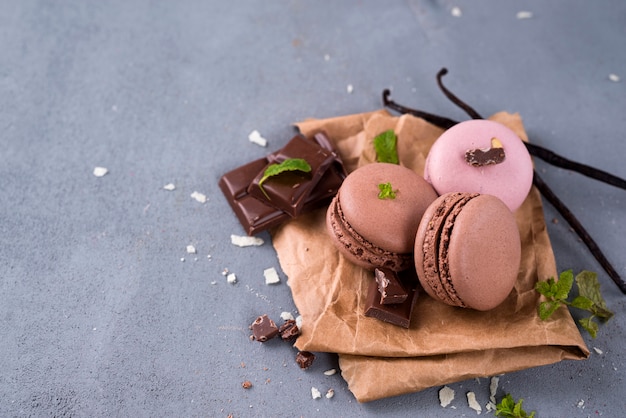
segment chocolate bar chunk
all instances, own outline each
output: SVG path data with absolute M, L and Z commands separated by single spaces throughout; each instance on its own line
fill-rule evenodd
M 296 361 L 300 367 L 300 368 L 305 369 L 311 366 L 314 361 L 315 357 L 316 356 L 312 353 L 307 351 L 301 351 L 297 353 L 296 357 Z
M 267 178 L 262 187 L 258 184 L 264 176 L 265 168 L 261 170 L 248 187 L 248 193 L 260 200 L 265 200 L 267 204 L 281 210 L 293 217 L 297 217 L 302 211 L 307 200 L 328 169 L 336 161 L 336 155 L 310 140 L 298 135 L 291 139 L 282 149 L 268 157 L 269 162 L 268 167 L 272 164 L 279 164 L 289 159 L 298 158 L 304 159 L 311 166 L 311 171 L 307 173 L 299 171 L 289 171 Z
M 408 293 L 400 281 L 396 272 L 386 268 L 376 268 L 374 272 L 375 274 L 375 279 L 378 286 L 378 290 L 380 294 L 380 304 L 386 305 L 387 304 L 393 304 L 402 303 L 408 298 Z
M 375 318 L 382 321 L 405 328 L 409 328 L 412 312 L 418 296 L 417 285 L 409 286 L 408 296 L 403 303 L 393 304 L 380 304 L 380 294 L 378 290 L 378 286 L 376 282 L 372 282 L 369 287 L 367 296 L 365 310 L 365 316 Z
M 248 190 L 252 182 L 265 168 L 268 164 L 276 158 L 274 153 L 265 158 L 255 160 L 228 172 L 221 177 L 218 184 L 228 202 L 247 234 L 252 235 L 276 226 L 290 219 L 290 215 L 285 212 L 270 205 L 266 198 L 259 199 L 249 194 Z M 307 212 L 327 204 L 336 193 L 346 176 L 345 169 L 340 158 L 333 153 L 333 162 L 314 188 L 310 192 L 300 213 Z M 268 181 L 262 185 L 267 190 Z
M 251 325 L 251 330 L 252 330 L 254 339 L 261 342 L 265 342 L 273 338 L 279 334 L 279 330 L 274 321 L 265 314 L 258 317 Z

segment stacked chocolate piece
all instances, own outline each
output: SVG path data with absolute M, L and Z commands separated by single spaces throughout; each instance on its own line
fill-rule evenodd
M 371 317 L 405 328 L 409 328 L 412 312 L 418 297 L 418 280 L 414 268 L 397 273 L 389 269 L 383 268 L 374 269 L 375 281 L 370 284 L 366 301 L 365 316 Z
M 298 135 L 293 138 L 281 149 L 264 157 L 248 163 L 223 175 L 219 181 L 219 186 L 243 227 L 248 235 L 253 235 L 278 225 L 290 219 L 327 204 L 337 192 L 346 175 L 343 163 L 326 135 L 320 132 L 311 139 Z M 305 172 L 296 170 L 283 172 L 278 175 L 267 178 L 265 174 L 269 167 L 293 159 L 301 159 L 307 162 L 311 171 Z

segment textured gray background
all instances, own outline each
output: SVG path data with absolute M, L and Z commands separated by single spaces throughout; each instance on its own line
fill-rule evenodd
M 230 245 L 230 234 L 243 231 L 217 188 L 217 179 L 226 171 L 281 147 L 294 133 L 291 123 L 309 117 L 327 117 L 379 109 L 381 90 L 391 88 L 397 101 L 457 119 L 467 118 L 438 92 L 434 76 L 441 66 L 451 69 L 445 83 L 484 115 L 503 110 L 521 113 L 532 141 L 570 157 L 626 177 L 623 161 L 626 149 L 626 3 L 622 1 L 380 1 L 98 1 L 1 1 L 0 12 L 0 416 L 408 416 L 450 417 L 476 414 L 466 406 L 465 391 L 474 390 L 481 405 L 488 401 L 488 379 L 470 380 L 449 385 L 458 392 L 452 407 L 440 408 L 436 389 L 359 405 L 339 375 L 328 377 L 321 372 L 337 365 L 334 354 L 320 354 L 312 369 L 302 372 L 293 361 L 295 349 L 276 340 L 264 345 L 249 341 L 247 325 L 260 313 L 296 312 L 284 274 L 280 285 L 264 285 L 262 269 L 279 265 L 267 233 L 263 247 L 242 249 Z M 583 334 L 592 351 L 590 358 L 503 375 L 498 397 L 509 391 L 542 417 L 619 416 L 625 411 L 624 297 L 565 223 L 548 204 L 545 211 L 559 269 L 600 271 L 604 295 L 617 317 L 602 327 L 596 341 Z M 625 277 L 625 192 L 538 162 L 543 177 L 578 216 Z M 270 140 L 267 150 L 249 143 L 246 136 L 255 128 Z M 335 390 L 335 398 L 311 400 L 310 387 Z M 238 275 L 238 284 L 228 284 L 221 273 L 225 267 Z M 196 189 L 210 197 L 204 206 L 189 197 Z M 101 179 L 91 175 L 95 165 L 111 170 Z M 531 19 L 516 19 L 517 11 L 532 11 Z M 197 256 L 185 254 L 188 243 L 197 246 Z M 169 193 L 161 188 L 171 181 L 177 188 Z M 240 387 L 245 379 L 255 384 L 249 391 Z M 622 77 L 620 83 L 608 80 L 611 72 Z M 463 12 L 459 18 L 450 13 L 455 5 Z

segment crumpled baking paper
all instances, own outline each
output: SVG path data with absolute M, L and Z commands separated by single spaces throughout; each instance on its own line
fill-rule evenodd
M 555 260 L 547 232 L 539 192 L 533 187 L 525 201 L 515 213 L 522 241 L 522 259 L 518 279 L 514 289 L 505 301 L 495 309 L 485 312 L 449 306 L 434 300 L 422 291 L 415 306 L 409 330 L 363 316 L 368 285 L 373 281 L 373 273 L 357 266 L 343 258 L 334 247 L 325 228 L 325 208 L 320 209 L 284 224 L 272 231 L 272 240 L 282 268 L 287 276 L 295 304 L 303 318 L 302 333 L 294 345 L 301 350 L 338 353 L 342 376 L 358 401 L 363 402 L 399 395 L 470 378 L 490 376 L 553 363 L 566 359 L 585 359 L 589 352 L 567 308 L 560 308 L 547 322 L 538 318 L 537 307 L 540 296 L 534 289 L 535 281 L 557 276 Z M 393 129 L 398 137 L 399 162 L 421 174 L 428 151 L 443 130 L 419 118 L 409 115 L 394 117 L 384 110 L 320 120 L 307 120 L 296 125 L 306 137 L 323 130 L 334 143 L 349 172 L 360 166 L 374 162 L 376 157 L 372 139 L 385 130 Z M 527 137 L 519 115 L 500 112 L 489 118 L 506 125 L 526 141 Z

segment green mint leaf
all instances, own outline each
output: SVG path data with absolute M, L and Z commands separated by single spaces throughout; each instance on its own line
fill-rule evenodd
M 399 160 L 397 150 L 397 138 L 393 130 L 388 130 L 383 132 L 374 138 L 374 146 L 377 156 L 377 161 L 385 163 L 399 164 Z
M 265 170 L 262 177 L 259 182 L 259 186 L 267 198 L 269 199 L 269 197 L 265 191 L 262 186 L 265 181 L 271 177 L 276 176 L 284 172 L 291 171 L 301 171 L 306 173 L 311 171 L 311 167 L 307 161 L 301 158 L 291 158 L 285 160 L 282 162 L 269 165 Z
M 598 330 L 598 324 L 592 320 L 593 316 L 589 317 L 580 319 L 579 322 L 584 329 L 588 331 L 592 338 L 596 338 Z
M 563 303 L 559 301 L 544 301 L 539 304 L 538 312 L 541 320 L 546 320 L 551 317 L 551 316 Z
M 597 278 L 597 274 L 589 271 L 581 271 L 576 277 L 576 282 L 578 286 L 580 295 L 585 297 L 592 301 L 592 306 L 586 309 L 605 321 L 611 318 L 615 314 L 608 309 L 604 300 L 600 292 L 600 284 Z
M 578 296 L 574 298 L 570 304 L 573 307 L 585 310 L 590 310 L 592 307 L 594 303 L 592 300 L 584 296 Z
M 559 279 L 557 283 L 556 282 L 557 288 L 557 292 L 555 296 L 556 299 L 562 300 L 566 300 L 572 287 L 574 281 L 574 277 L 571 269 L 563 272 L 559 275 Z
M 535 414 L 535 411 L 532 411 L 529 416 L 522 408 L 523 399 L 520 399 L 517 403 L 510 394 L 507 394 L 496 407 L 495 415 L 504 417 L 509 418 L 534 418 Z
M 388 183 L 382 183 L 378 185 L 379 191 L 378 198 L 381 199 L 395 199 L 397 190 L 393 190 L 393 189 L 390 182 L 386 182 Z
M 552 278 L 547 279 L 549 280 L 543 281 L 538 281 L 535 286 L 535 288 L 540 294 L 549 298 L 553 298 L 553 293 L 551 289 L 552 283 L 554 283 L 554 279 Z

